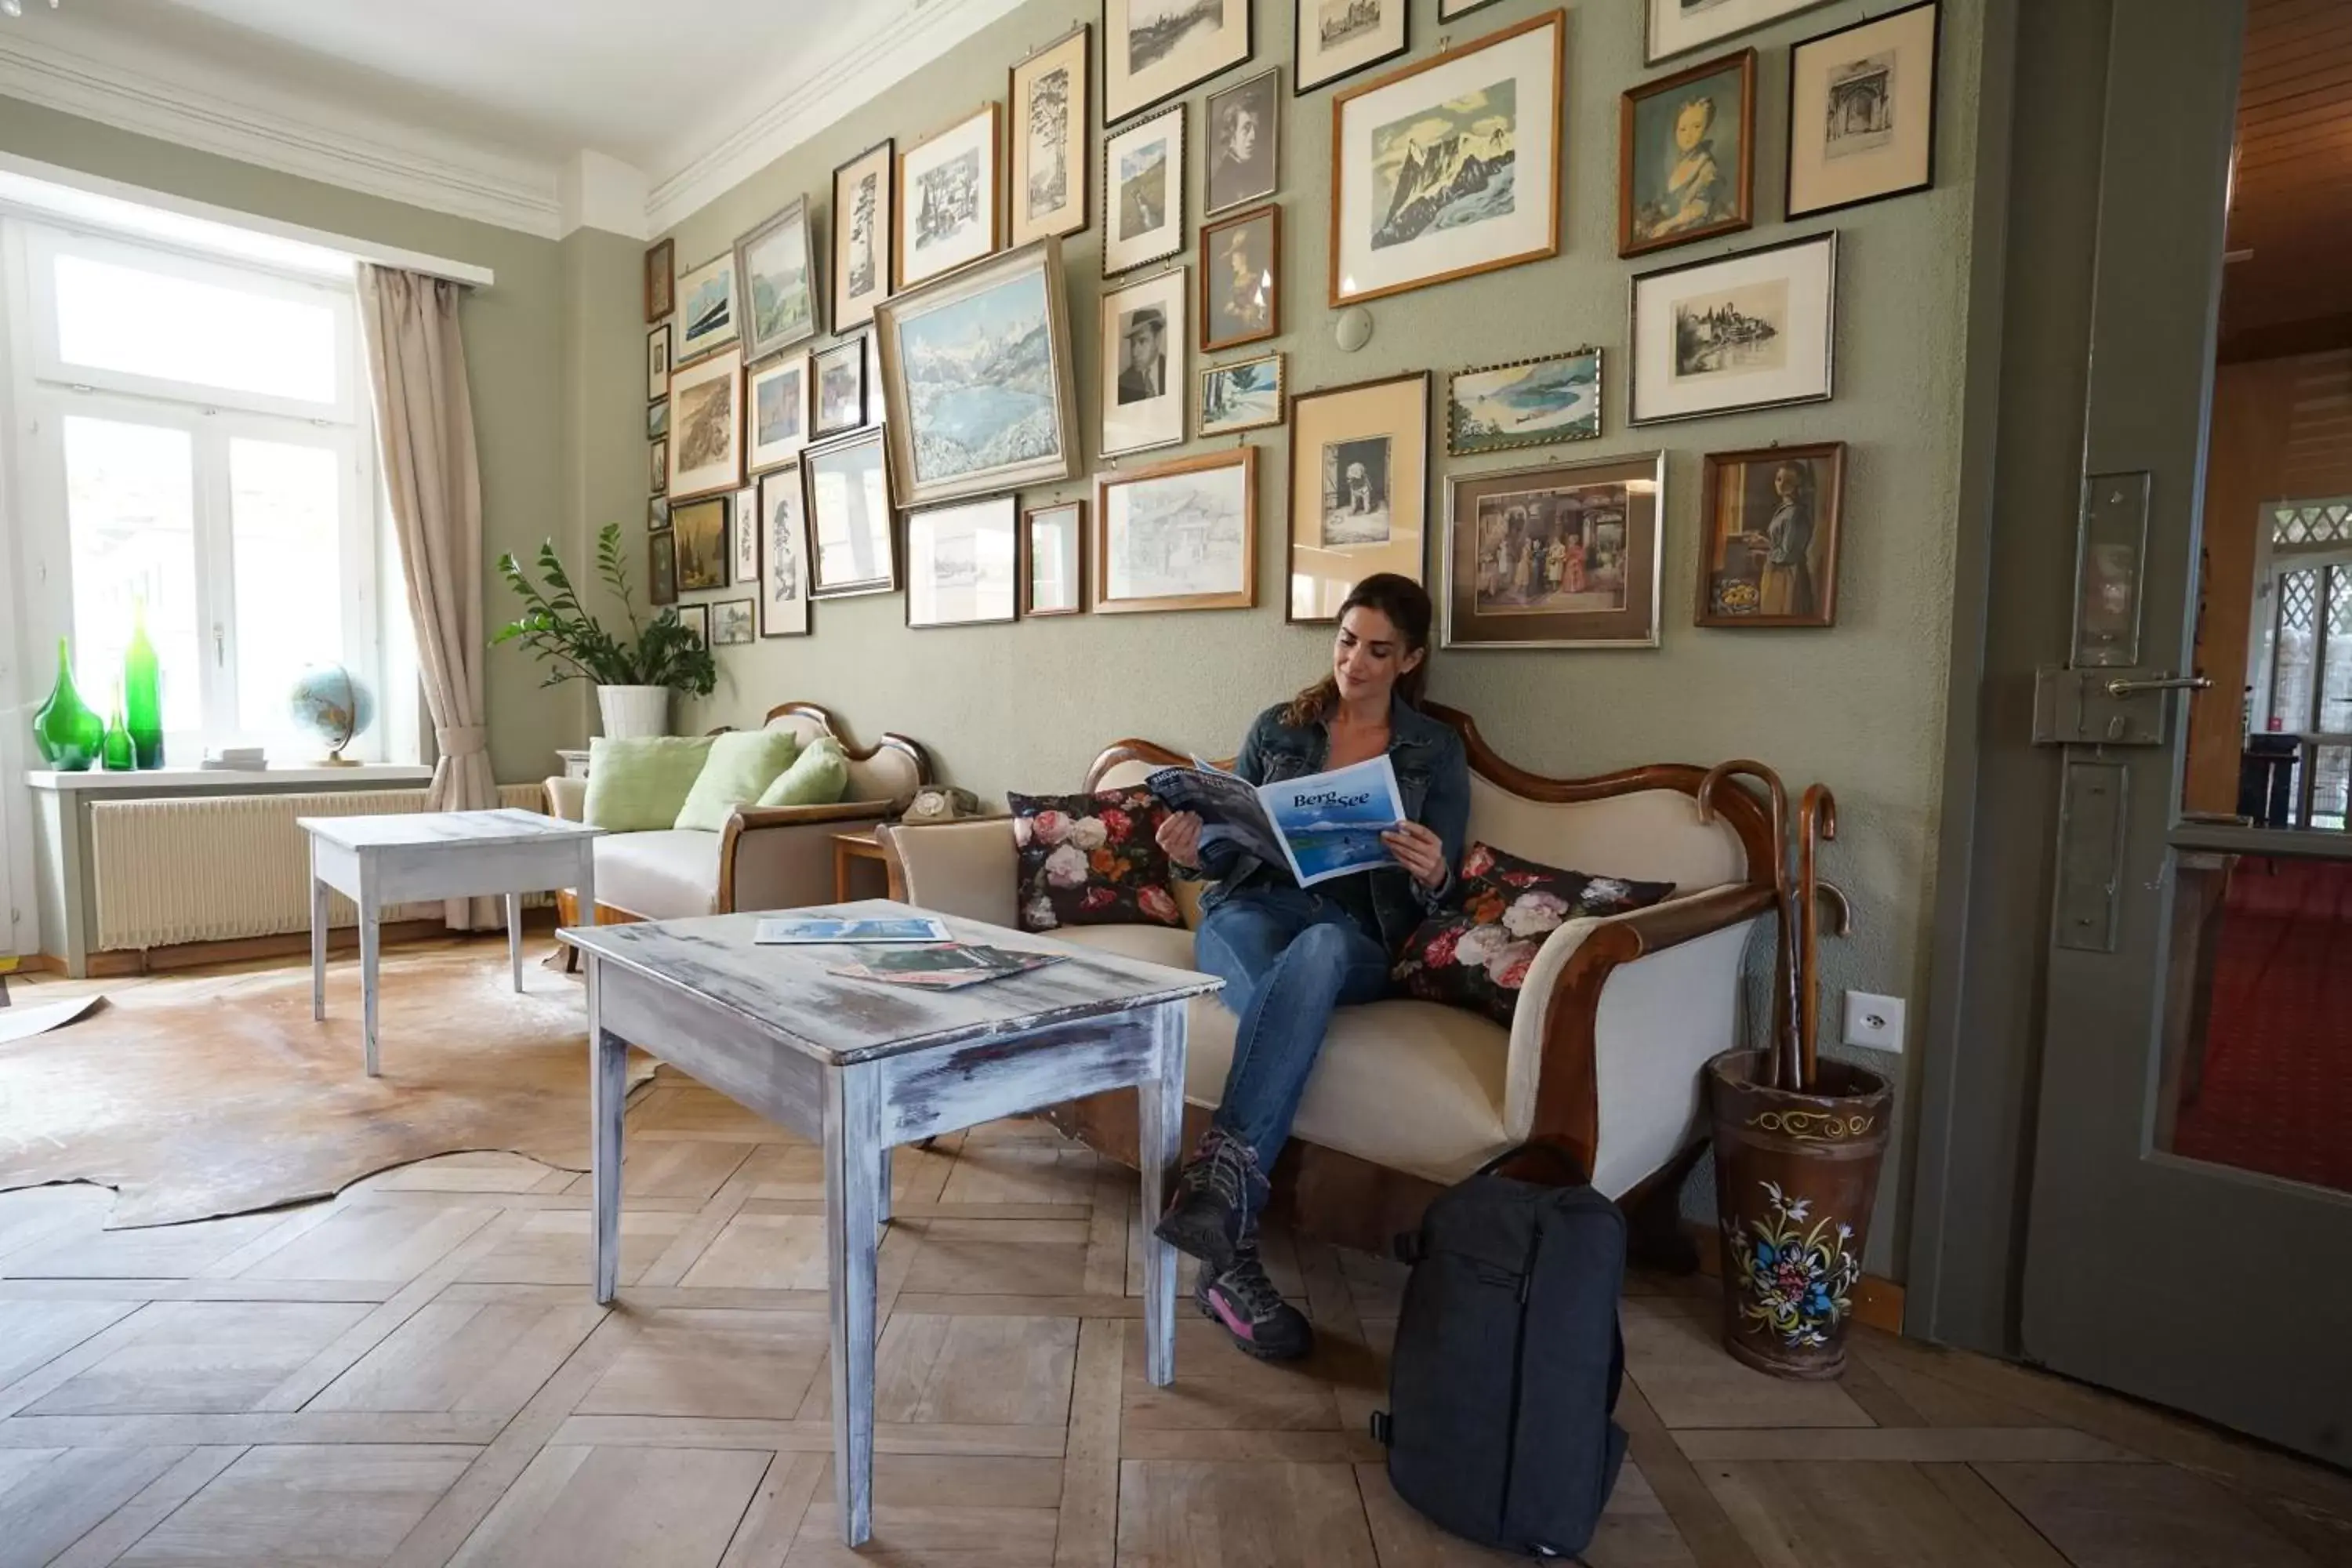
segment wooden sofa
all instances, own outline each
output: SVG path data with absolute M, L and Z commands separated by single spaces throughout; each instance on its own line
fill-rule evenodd
M 834 805 L 770 808 L 737 807 L 721 831 L 675 829 L 604 835 L 595 844 L 599 921 L 607 923 L 822 904 L 834 900 L 833 837 L 877 823 L 902 809 L 934 773 L 924 746 L 902 735 L 887 732 L 871 747 L 856 747 L 827 709 L 808 701 L 780 704 L 766 714 L 765 728 L 792 730 L 803 746 L 828 736 L 841 744 L 850 762 L 850 781 L 844 800 Z M 551 777 L 544 782 L 551 815 L 569 820 L 583 819 L 586 780 Z M 577 924 L 576 901 L 568 890 L 558 895 L 560 920 Z
M 1438 1192 L 1500 1151 L 1531 1139 L 1557 1142 L 1579 1156 L 1601 1191 L 1626 1203 L 1649 1256 L 1687 1256 L 1674 1210 L 1676 1191 L 1705 1140 L 1701 1064 L 1736 1042 L 1742 950 L 1773 903 L 1769 822 L 1753 795 L 1724 790 L 1714 824 L 1699 821 L 1694 796 L 1705 769 L 1670 763 L 1583 780 L 1550 779 L 1513 766 L 1485 743 L 1468 715 L 1433 704 L 1428 710 L 1464 734 L 1473 773 L 1469 837 L 1558 867 L 1677 884 L 1668 901 L 1617 919 L 1572 921 L 1551 934 L 1529 972 L 1517 1021 L 1509 1030 L 1466 1011 L 1402 998 L 1341 1009 L 1302 1100 L 1293 1137 L 1275 1169 L 1274 1207 L 1302 1231 L 1381 1252 Z M 890 831 L 888 838 L 907 900 L 940 911 L 1015 925 L 1016 859 L 1010 826 L 998 819 Z M 1213 996 L 1192 1006 L 1187 1078 L 1188 1136 L 1196 1134 L 1220 1094 L 1234 1042 L 1234 1018 Z M 1131 1164 L 1136 1157 L 1134 1097 L 1115 1093 L 1068 1102 L 1047 1114 L 1063 1130 Z M 1074 942 L 1190 968 L 1192 930 L 1113 925 L 1057 932 Z M 1105 749 L 1087 773 L 1087 789 L 1122 787 L 1183 756 L 1148 742 L 1128 739 Z M 1194 884 L 1179 884 L 1190 927 L 1199 923 Z

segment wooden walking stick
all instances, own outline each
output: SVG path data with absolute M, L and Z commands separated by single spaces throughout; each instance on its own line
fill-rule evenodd
M 1714 792 L 1722 780 L 1738 774 L 1755 778 L 1765 784 L 1769 795 L 1777 940 L 1772 1036 L 1761 1078 L 1766 1087 L 1797 1087 L 1792 1079 L 1784 1084 L 1783 1079 L 1795 1072 L 1800 1059 L 1797 1007 L 1797 965 L 1793 944 L 1794 906 L 1790 875 L 1788 801 L 1785 787 L 1778 773 L 1758 761 L 1740 759 L 1719 763 L 1704 776 L 1695 795 L 1701 823 L 1715 822 Z
M 1791 1087 L 1812 1093 L 1816 1082 L 1819 995 L 1817 960 L 1820 907 L 1824 897 L 1831 900 L 1835 917 L 1832 933 L 1843 938 L 1851 930 L 1851 903 L 1841 889 L 1818 879 L 1817 849 L 1821 841 L 1836 839 L 1835 800 L 1825 785 L 1815 784 L 1805 789 L 1800 810 L 1797 897 L 1800 929 L 1799 1051 Z

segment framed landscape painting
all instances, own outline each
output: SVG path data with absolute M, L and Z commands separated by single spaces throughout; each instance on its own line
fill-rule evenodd
M 901 291 L 995 252 L 1000 247 L 1002 205 L 999 195 L 1000 106 L 992 101 L 898 156 L 895 288 Z
M 1185 105 L 1180 103 L 1105 138 L 1105 213 L 1102 272 L 1107 277 L 1179 253 L 1184 248 Z
M 1011 198 L 1008 245 L 1016 247 L 1045 236 L 1063 236 L 1087 228 L 1089 221 L 1087 139 L 1091 106 L 1089 88 L 1091 26 L 1083 23 L 1011 68 L 1009 87 L 1010 134 L 1008 184 Z
M 1251 0 L 1103 0 L 1105 77 L 1104 118 L 1106 125 L 1116 124 L 1251 58 L 1254 47 Z
M 1180 443 L 1185 438 L 1188 280 L 1183 268 L 1104 293 L 1100 301 L 1101 456 L 1107 457 Z
M 648 323 L 661 321 L 671 314 L 675 307 L 675 241 L 666 238 L 647 249 L 644 260 L 644 308 L 646 320 Z
M 762 474 L 757 488 L 757 505 L 753 522 L 760 538 L 759 635 L 763 637 L 806 636 L 810 627 L 803 479 L 797 464 Z
M 1281 424 L 1285 417 L 1285 355 L 1278 351 L 1255 358 L 1206 368 L 1199 372 L 1195 433 L 1203 437 L 1235 433 Z
M 835 169 L 833 179 L 832 331 L 845 333 L 870 320 L 874 306 L 889 296 L 894 255 L 896 159 L 894 142 L 887 139 Z
M 866 423 L 866 389 L 865 374 L 866 352 L 864 341 L 850 341 L 818 352 L 814 360 L 815 413 L 813 431 L 817 437 L 828 437 L 860 427 Z
M 868 431 L 809 449 L 803 460 L 810 534 L 810 596 L 832 597 L 895 591 L 898 584 L 892 496 L 880 433 Z
M 1832 393 L 1837 237 L 1834 231 L 1637 276 L 1632 281 L 1630 419 L 1642 424 L 1830 399 Z
M 1026 510 L 1022 521 L 1020 576 L 1022 592 L 1021 614 L 1027 618 L 1080 614 L 1084 574 L 1085 501 L 1075 500 Z
M 698 591 L 727 587 L 730 560 L 727 497 L 715 496 L 673 506 L 671 533 L 676 542 L 676 585 L 681 591 Z
M 910 512 L 908 519 L 907 626 L 917 628 L 1005 622 L 1017 618 L 1019 596 L 1017 571 L 1019 522 L 1016 499 L 1010 494 L 950 503 Z
M 1177 458 L 1141 469 L 1097 475 L 1094 585 L 1096 613 L 1252 607 L 1255 603 L 1255 448 L 1244 446 L 1234 450 Z
M 746 361 L 758 361 L 814 335 L 818 329 L 816 274 L 807 202 L 803 196 L 736 241 L 736 268 L 743 314 L 743 348 Z
M 1333 101 L 1328 303 L 1335 308 L 1554 256 L 1559 250 L 1565 14 L 1555 10 L 1342 92 Z
M 1048 237 L 912 294 L 887 300 L 877 312 L 889 453 L 903 500 L 915 505 L 1069 479 L 1076 471 L 1078 451 L 1070 331 L 1058 240 Z
M 1417 583 L 1423 580 L 1429 480 L 1430 373 L 1423 371 L 1298 395 L 1290 407 L 1289 591 L 1286 618 L 1295 623 L 1329 621 L 1354 584 L 1375 573 L 1397 573 Z
M 1450 377 L 1447 400 L 1447 452 L 1458 457 L 1596 437 L 1601 433 L 1602 350 L 1587 346 L 1563 354 L 1457 372 Z
M 674 500 L 737 489 L 742 483 L 744 458 L 742 356 L 731 348 L 673 374 L 668 406 L 674 411 L 669 434 L 668 492 Z
M 1652 64 L 1827 3 L 1823 0 L 1643 0 L 1646 9 L 1645 63 Z
M 1621 99 L 1619 207 L 1619 255 L 1628 257 L 1747 229 L 1752 225 L 1756 52 L 1750 48 L 1626 91 Z
M 810 355 L 803 351 L 750 372 L 748 401 L 751 432 L 746 471 L 758 473 L 791 460 L 809 440 Z
M 1798 44 L 1791 48 L 1786 214 L 1792 219 L 1929 188 L 1932 184 L 1940 5 L 1926 1 Z
M 753 601 L 748 598 L 712 602 L 708 606 L 710 628 L 709 646 L 733 646 L 749 644 L 755 640 Z
M 1449 480 L 1441 601 L 1445 647 L 1533 648 L 1657 647 L 1659 640 L 1660 530 L 1664 502 L 1665 455 L 1654 452 L 1582 462 L 1453 475 Z
M 731 250 L 688 272 L 678 283 L 679 308 L 673 363 L 682 365 L 736 343 L 738 338 L 735 258 Z
M 648 602 L 657 607 L 675 603 L 677 597 L 677 558 L 673 530 L 664 527 L 649 531 L 647 537 Z
M 1834 625 L 1845 447 L 1841 442 L 1706 454 L 1701 513 L 1703 526 L 1695 624 L 1713 627 L 1827 627 Z
M 704 647 L 710 647 L 710 620 L 709 606 L 706 602 L 677 605 L 677 613 L 681 625 Z
M 1294 93 L 1300 95 L 1405 52 L 1408 47 L 1407 0 L 1295 0 Z

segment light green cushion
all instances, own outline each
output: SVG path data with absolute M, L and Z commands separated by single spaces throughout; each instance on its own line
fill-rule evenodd
M 790 730 L 764 730 L 725 733 L 713 738 L 709 755 L 673 825 L 679 829 L 722 830 L 736 806 L 752 804 L 793 763 L 797 743 Z
M 583 810 L 586 824 L 618 832 L 658 830 L 670 828 L 701 771 L 712 743 L 712 737 L 655 737 L 615 739 L 598 737 L 591 741 L 589 775 Z
M 849 781 L 847 757 L 837 742 L 829 738 L 820 738 L 801 752 L 787 770 L 768 785 L 756 803 L 763 807 L 835 804 L 842 799 Z

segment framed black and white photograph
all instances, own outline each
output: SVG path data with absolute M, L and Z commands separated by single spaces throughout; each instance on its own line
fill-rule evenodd
M 666 321 L 649 330 L 646 341 L 647 399 L 650 404 L 667 398 L 668 378 L 671 366 L 671 326 Z
M 1786 214 L 1791 220 L 1932 187 L 1940 5 L 1934 0 L 1925 2 L 1801 42 L 1790 50 L 1790 132 L 1787 161 Z
M 910 511 L 908 520 L 906 625 L 918 628 L 1006 622 L 1016 618 L 1019 600 L 1017 566 L 1019 527 L 1017 499 L 1010 494 L 966 500 Z
M 810 628 L 803 478 L 797 464 L 762 474 L 758 485 L 755 522 L 760 540 L 759 635 L 764 638 L 806 636 Z
M 886 140 L 835 169 L 830 222 L 832 226 L 832 331 L 845 333 L 870 320 L 874 307 L 890 295 L 894 255 L 896 155 L 894 141 Z
M 753 600 L 748 598 L 710 602 L 709 605 L 710 629 L 709 647 L 749 645 L 755 640 Z
M 737 240 L 735 249 L 738 287 L 743 316 L 743 346 L 746 361 L 757 362 L 814 335 L 819 328 L 815 256 L 807 199 L 802 196 Z
M 1559 253 L 1565 16 L 1555 10 L 1339 92 L 1333 100 L 1328 303 L 1335 308 L 1552 257 Z
M 1204 214 L 1212 215 L 1271 197 L 1279 189 L 1282 102 L 1278 65 L 1207 96 L 1204 108 L 1205 135 Z
M 747 402 L 751 434 L 746 470 L 756 474 L 791 460 L 809 440 L 810 354 L 803 349 L 750 372 Z
M 706 647 L 709 647 L 711 635 L 709 607 L 707 602 L 678 605 L 677 610 L 680 622 L 694 637 Z
M 1441 22 L 1451 21 L 1496 3 L 1496 0 L 1439 0 L 1438 17 Z
M 1025 617 L 1068 616 L 1081 613 L 1084 576 L 1085 501 L 1076 500 L 1028 510 L 1022 519 L 1020 576 L 1022 595 L 1021 614 Z
M 1660 531 L 1665 501 L 1665 455 L 1654 452 L 1579 462 L 1454 474 L 1449 478 L 1442 592 L 1443 645 L 1449 647 L 1534 648 L 1654 647 L 1659 645 Z
M 1101 456 L 1108 457 L 1181 443 L 1185 438 L 1187 383 L 1186 362 L 1189 339 L 1187 273 L 1181 268 L 1103 294 L 1100 303 Z
M 1279 283 L 1282 259 L 1280 207 L 1270 204 L 1203 225 L 1200 250 L 1200 347 L 1210 353 L 1272 338 L 1281 331 Z
M 1111 125 L 1154 106 L 1221 72 L 1248 61 L 1254 50 L 1251 0 L 1103 0 L 1104 64 L 1104 124 Z
M 1248 608 L 1255 605 L 1256 448 L 1243 445 L 1232 450 L 1174 458 L 1146 468 L 1097 475 L 1094 532 L 1094 610 L 1097 615 L 1144 611 Z
M 1408 47 L 1407 0 L 1295 0 L 1294 92 L 1301 95 L 1405 52 Z
M 1752 224 L 1756 51 L 1748 49 L 1630 89 L 1621 99 L 1619 205 L 1619 255 L 1630 257 L 1748 229 Z
M 820 438 L 858 428 L 866 423 L 866 345 L 862 339 L 831 346 L 813 356 L 815 412 L 813 434 Z
M 1430 470 L 1431 374 L 1423 371 L 1299 395 L 1291 401 L 1287 620 L 1297 622 L 1330 621 L 1355 584 L 1376 573 L 1396 573 L 1417 583 L 1423 580 Z
M 1646 8 L 1645 62 L 1651 65 L 1827 3 L 1829 0 L 1643 0 Z
M 669 405 L 667 397 L 648 405 L 646 419 L 646 436 L 649 440 L 660 438 L 668 432 Z
M 674 531 L 667 526 L 667 515 L 665 511 L 663 527 L 649 530 L 647 536 L 647 577 L 649 603 L 656 606 L 674 604 L 677 599 L 677 558 Z
M 732 507 L 730 586 L 747 586 L 756 584 L 760 575 L 759 554 L 760 534 L 755 525 L 758 513 L 758 487 L 754 483 L 737 491 Z
M 1106 278 L 1181 252 L 1184 248 L 1185 104 L 1178 103 L 1105 138 L 1103 272 Z
M 1632 281 L 1630 420 L 1636 425 L 1826 400 L 1832 395 L 1837 235 L 1828 233 L 1635 276 Z
M 901 291 L 995 252 L 1000 247 L 1003 205 L 999 198 L 1000 106 L 992 101 L 898 155 L 895 290 Z
M 810 595 L 814 599 L 896 591 L 898 582 L 891 489 L 879 431 L 859 433 L 808 449 L 803 459 L 810 533 Z
M 1202 437 L 1223 435 L 1282 424 L 1286 416 L 1285 356 L 1278 350 L 1255 358 L 1207 367 L 1199 372 L 1195 432 Z
M 1597 437 L 1601 434 L 1602 350 L 1586 346 L 1562 354 L 1458 371 L 1449 377 L 1446 418 L 1448 455 L 1459 457 Z
M 738 343 L 739 329 L 734 252 L 730 250 L 685 274 L 677 283 L 678 308 L 673 364 L 681 366 Z
M 1079 449 L 1071 337 L 1059 240 L 1049 238 L 1003 255 L 882 307 L 877 315 L 887 433 L 896 482 L 910 505 L 1063 480 L 1075 475 Z
M 742 483 L 744 454 L 742 358 L 739 351 L 730 349 L 673 373 L 668 406 L 676 410 L 668 447 L 668 494 L 675 500 L 734 489 Z
M 1010 142 L 1007 185 L 1010 196 L 1008 247 L 1017 247 L 1046 236 L 1065 236 L 1086 228 L 1089 222 L 1087 138 L 1091 107 L 1089 88 L 1091 26 L 1083 23 L 1012 68 L 1009 84 Z
M 664 438 L 652 442 L 649 447 L 649 484 L 651 495 L 660 497 L 667 495 L 668 477 L 668 440 Z
M 669 503 L 663 496 L 655 496 L 648 499 L 646 524 L 648 531 L 663 530 L 669 526 Z
M 714 496 L 673 506 L 671 515 L 673 526 L 669 531 L 675 540 L 677 588 L 692 592 L 728 587 L 730 555 L 727 496 Z

